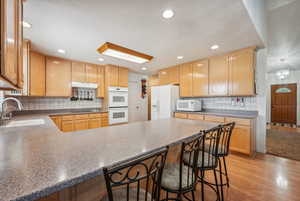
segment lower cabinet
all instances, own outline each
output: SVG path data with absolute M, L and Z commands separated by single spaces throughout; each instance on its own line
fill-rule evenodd
M 96 113 L 92 114 L 72 115 L 65 115 L 51 116 L 52 121 L 53 121 L 60 130 L 64 132 L 70 132 L 75 131 L 84 130 L 102 127 L 108 126 L 108 113 Z
M 231 137 L 230 150 L 246 154 L 251 154 L 251 129 L 249 126 L 245 126 L 237 125 L 236 126 L 234 129 Z

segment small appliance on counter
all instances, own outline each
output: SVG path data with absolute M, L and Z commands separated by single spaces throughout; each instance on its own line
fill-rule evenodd
M 109 87 L 108 92 L 109 90 L 108 98 L 108 102 L 109 110 L 108 108 L 109 114 L 109 123 L 110 125 L 114 124 L 127 123 L 128 121 L 128 88 L 120 87 Z
M 202 111 L 202 102 L 201 100 L 189 99 L 179 99 L 178 101 L 177 99 L 177 103 L 176 110 L 179 111 L 188 111 L 193 112 Z
M 96 97 L 96 91 L 98 86 L 97 84 L 89 83 L 72 82 L 72 94 L 71 101 L 79 101 L 83 100 L 88 101 L 93 101 Z

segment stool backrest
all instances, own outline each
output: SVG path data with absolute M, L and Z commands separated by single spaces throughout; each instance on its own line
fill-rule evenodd
M 113 189 L 121 190 L 121 188 L 125 190 L 122 200 L 127 201 L 133 201 L 129 199 L 132 195 L 134 193 L 133 197 L 137 200 L 134 201 L 153 201 L 159 200 L 160 195 L 161 181 L 162 171 L 164 167 L 167 155 L 168 149 L 167 147 L 162 149 L 154 151 L 152 153 L 141 156 L 136 159 L 131 161 L 125 162 L 116 166 L 103 168 L 104 175 L 106 183 L 107 190 L 109 201 L 118 201 L 118 198 L 114 198 Z M 149 193 L 151 194 L 150 199 L 149 198 Z
M 219 126 L 221 127 L 221 133 L 219 146 L 219 150 L 217 154 L 217 156 L 221 157 L 223 156 L 227 156 L 229 154 L 229 150 L 230 142 L 233 130 L 235 126 L 235 122 L 233 122 Z

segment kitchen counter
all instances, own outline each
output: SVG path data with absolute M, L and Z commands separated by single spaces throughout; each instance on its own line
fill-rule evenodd
M 249 119 L 253 119 L 257 118 L 258 114 L 258 112 L 256 111 L 236 110 L 230 110 L 212 109 L 206 109 L 200 112 L 196 112 L 182 111 L 176 111 L 174 112 L 181 113 L 189 113 L 193 114 L 208 115 L 220 116 L 229 117 L 244 118 Z
M 32 114 L 30 115 L 19 115 L 14 118 L 14 121 L 36 120 L 44 123 L 40 125 L 32 125 L 6 128 L 0 127 L 0 196 L 0 201 L 35 200 L 74 185 L 93 178 L 102 174 L 102 167 L 116 164 L 122 161 L 132 159 L 142 154 L 167 145 L 174 145 L 196 134 L 201 130 L 210 129 L 218 124 L 207 122 L 172 118 L 168 119 L 131 123 L 123 125 L 66 133 L 62 133 L 46 114 Z

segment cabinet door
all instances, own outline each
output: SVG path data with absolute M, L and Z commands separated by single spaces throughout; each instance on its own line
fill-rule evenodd
M 150 88 L 152 86 L 159 86 L 160 82 L 159 84 L 159 76 L 157 75 L 151 75 L 149 78 L 149 84 Z
M 119 82 L 119 86 L 122 87 L 128 87 L 128 70 L 127 68 L 119 67 L 118 72 Z
M 175 66 L 170 68 L 169 69 L 169 84 L 179 84 L 179 66 Z
M 108 113 L 101 113 L 101 127 L 104 127 L 109 126 Z
M 89 126 L 88 124 L 89 129 L 92 129 L 101 127 L 101 119 L 100 118 L 96 118 L 94 119 L 89 119 Z
M 45 96 L 46 72 L 46 60 L 45 56 L 39 53 L 34 52 L 30 52 L 30 59 L 29 78 L 29 95 L 32 96 Z
M 99 66 L 97 67 L 98 73 L 98 82 L 97 97 L 100 98 L 104 98 L 105 96 L 105 75 L 104 68 L 103 66 Z
M 193 88 L 192 81 L 192 67 L 191 63 L 187 63 L 180 66 L 180 96 L 183 97 L 192 97 L 192 86 Z
M 98 82 L 97 73 L 97 66 L 92 64 L 86 64 L 86 68 L 87 82 L 90 83 L 96 83 Z
M 169 70 L 167 69 L 162 69 L 164 70 L 160 70 L 158 74 L 159 78 L 159 85 L 165 85 L 169 84 Z
M 86 68 L 84 63 L 78 62 L 72 62 L 72 82 L 79 82 L 83 83 L 86 82 Z
M 234 129 L 231 137 L 230 148 L 230 150 L 235 151 L 246 154 L 251 154 L 251 138 L 250 140 L 251 133 L 251 129 L 249 126 L 245 126 L 237 125 Z
M 89 121 L 88 119 L 85 119 L 81 120 L 75 120 L 74 123 L 74 130 L 77 131 L 81 130 L 85 130 L 89 129 Z
M 71 96 L 71 62 L 66 60 L 61 59 L 52 57 L 47 57 L 46 60 L 46 96 L 58 96 L 67 97 Z
M 18 81 L 18 64 L 19 54 L 18 48 L 19 46 L 18 41 L 19 33 L 18 35 L 19 27 L 19 21 L 18 17 L 20 17 L 19 12 L 19 7 L 23 3 L 19 0 L 1 0 L 1 76 L 14 85 L 17 85 Z
M 61 128 L 61 122 L 62 124 L 61 120 L 62 120 L 60 116 L 52 116 L 51 118 L 52 120 L 56 125 L 60 130 Z
M 174 116 L 176 118 L 187 119 L 188 118 L 188 114 L 186 113 L 175 113 Z
M 209 95 L 214 96 L 219 96 L 228 95 L 228 57 L 226 56 L 216 56 L 218 57 L 214 57 L 210 58 L 209 63 Z
M 61 130 L 64 132 L 70 132 L 74 131 L 74 127 L 73 120 L 63 120 L 61 124 Z
M 107 82 L 107 86 L 118 87 L 119 82 L 118 67 L 113 65 L 108 65 L 107 67 L 106 65 L 105 72 L 106 70 L 105 75 L 106 77 L 105 78 Z
M 207 96 L 208 96 L 208 74 L 208 60 L 201 60 L 203 61 L 194 62 L 192 63 L 193 73 L 192 80 L 193 78 L 192 91 L 193 89 L 192 93 L 194 97 Z
M 229 95 L 235 95 L 239 96 L 248 95 L 254 95 L 255 93 L 255 87 L 254 62 L 254 51 L 253 49 L 249 49 L 247 50 L 243 50 L 229 55 Z

